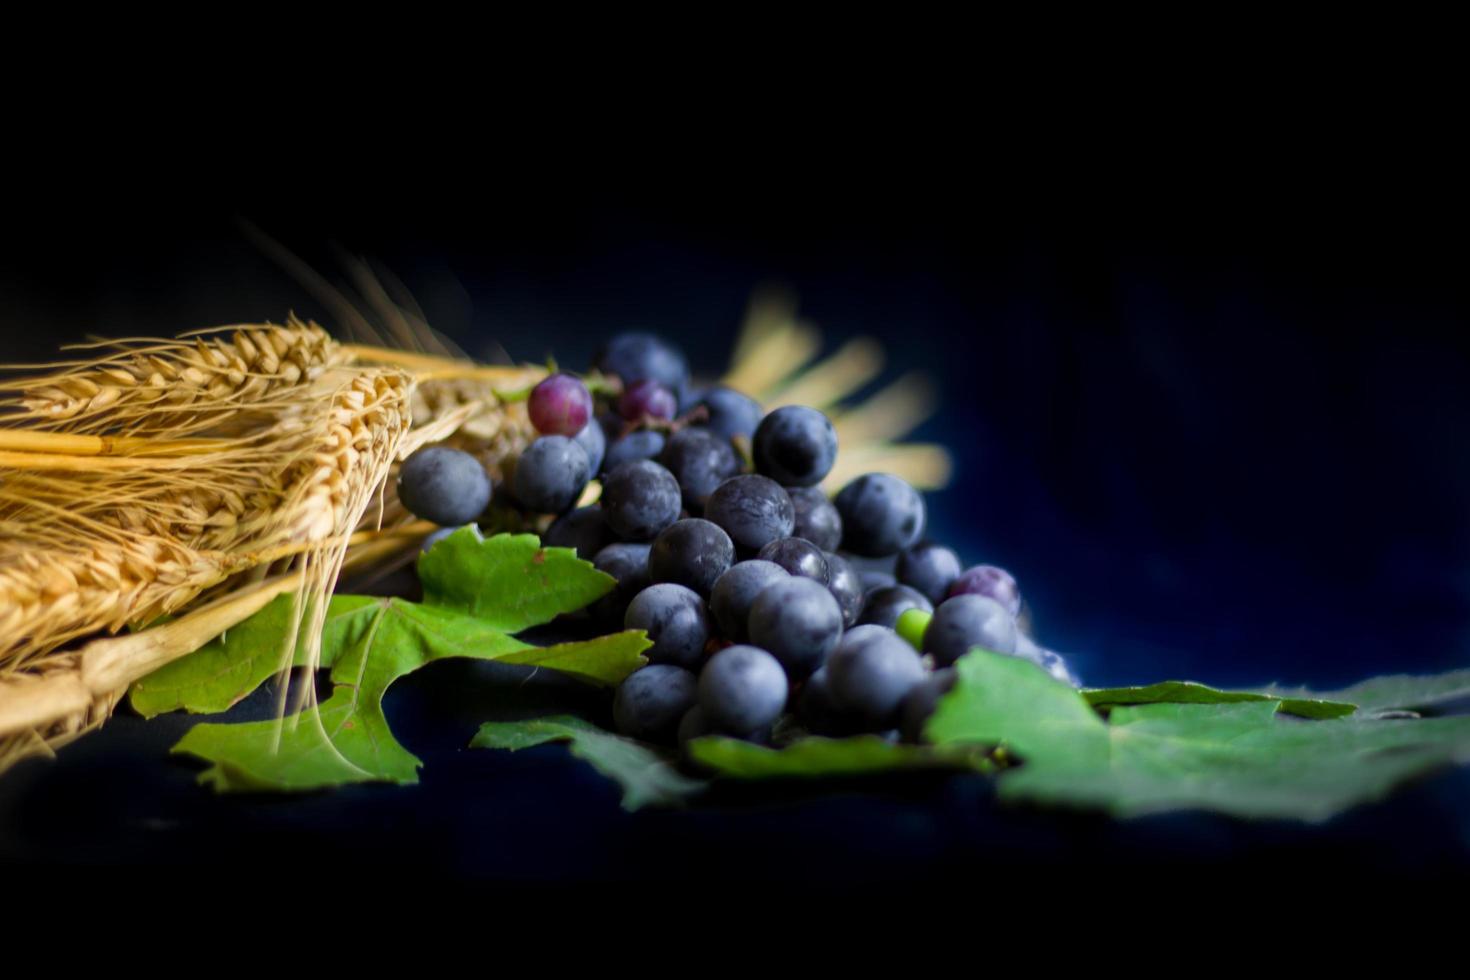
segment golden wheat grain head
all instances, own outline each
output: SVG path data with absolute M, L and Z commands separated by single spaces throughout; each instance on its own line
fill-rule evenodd
M 46 365 L 53 370 L 0 381 L 0 418 L 5 425 L 84 434 L 137 435 L 188 434 L 239 422 L 239 413 L 261 410 L 289 396 L 294 389 L 312 382 L 327 368 L 348 359 L 322 327 L 292 319 L 284 326 L 268 324 L 220 328 L 171 340 L 138 339 L 72 348 L 91 352 L 89 357 Z

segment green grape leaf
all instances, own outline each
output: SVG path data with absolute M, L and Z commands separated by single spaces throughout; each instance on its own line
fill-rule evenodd
M 238 702 L 279 671 L 288 638 L 297 634 L 293 627 L 293 595 L 282 595 L 269 602 L 262 610 L 190 654 L 161 667 L 133 684 L 129 692 L 130 705 L 147 719 L 176 709 L 194 713 L 221 713 Z M 328 668 L 343 645 L 340 636 L 361 608 L 377 603 L 373 597 L 344 595 L 332 598 L 324 624 L 320 666 Z M 305 666 L 304 643 L 298 643 L 291 665 Z
M 498 535 L 485 540 L 474 528 L 464 528 L 439 541 L 421 558 L 420 573 L 429 577 L 424 605 L 465 613 L 500 632 L 512 633 L 572 611 L 604 595 L 616 581 L 578 558 L 570 548 L 540 548 L 532 535 Z M 223 712 L 280 670 L 288 636 L 294 636 L 295 596 L 285 595 L 196 651 L 165 666 L 133 684 L 128 696 L 133 707 L 147 718 L 173 709 L 205 714 Z M 331 598 L 323 630 L 319 666 L 330 667 L 343 644 L 342 634 L 359 611 L 380 601 L 372 597 L 341 595 Z M 548 569 L 556 575 L 556 585 L 548 590 L 543 581 Z M 304 649 L 299 644 L 292 665 L 304 666 Z
M 971 745 L 923 746 L 892 743 L 876 735 L 861 735 L 844 738 L 809 737 L 800 738 L 781 748 L 766 747 L 737 739 L 715 736 L 702 737 L 689 742 L 689 751 L 692 758 L 720 775 L 749 780 L 786 777 L 825 777 L 854 776 L 895 770 L 949 768 L 985 770 L 991 768 L 985 749 Z
M 1271 696 L 1263 693 L 1244 691 L 1225 691 L 1190 681 L 1167 681 L 1150 685 L 1121 688 L 1087 689 L 1082 692 L 1090 704 L 1099 709 L 1154 703 L 1184 703 L 1207 704 L 1267 701 L 1280 701 L 1280 711 L 1303 718 L 1324 719 L 1352 715 L 1356 709 L 1355 703 L 1311 697 Z
M 551 668 L 602 685 L 614 685 L 645 662 L 639 654 L 650 645 L 642 631 L 628 631 L 588 641 L 540 648 L 527 644 L 465 614 L 395 599 L 376 599 L 342 617 L 332 653 L 332 695 L 321 704 L 284 719 L 240 724 L 200 724 L 191 729 L 173 749 L 215 763 L 199 777 L 219 790 L 261 789 L 300 790 L 368 781 L 416 783 L 419 761 L 394 739 L 382 711 L 381 700 L 392 682 L 432 661 L 448 657 L 464 657 Z
M 472 747 L 517 750 L 555 741 L 568 741 L 573 755 L 586 761 L 601 773 L 619 783 L 623 790 L 622 807 L 631 811 L 647 805 L 679 805 L 701 792 L 708 783 L 683 775 L 676 767 L 673 756 L 640 742 L 609 733 L 590 723 L 572 716 L 562 715 L 515 722 L 494 722 L 484 724 L 471 742 Z
M 1402 781 L 1470 758 L 1470 717 L 1383 720 L 1361 715 L 1307 721 L 1282 714 L 1280 700 L 1197 703 L 1153 703 L 1116 707 L 1104 721 L 1081 694 L 1024 660 L 976 650 L 958 662 L 959 681 L 926 724 L 926 736 L 937 745 L 974 744 L 1001 746 L 1021 764 L 998 774 L 998 793 L 1005 799 L 1099 808 L 1124 816 L 1180 809 L 1207 809 L 1240 816 L 1322 821 L 1355 805 L 1380 798 Z
M 424 589 L 424 604 L 466 613 L 508 634 L 552 621 L 558 615 L 580 609 L 611 591 L 617 580 L 577 557 L 570 548 L 542 547 L 535 535 L 502 534 L 483 539 L 474 527 L 465 527 L 442 539 L 418 559 L 418 573 Z
M 563 548 L 541 548 L 534 537 L 503 535 L 484 540 L 475 529 L 463 529 L 438 542 L 420 561 L 426 576 L 426 602 L 344 595 L 330 599 L 321 638 L 320 667 L 330 667 L 334 693 L 320 704 L 280 721 L 197 725 L 173 749 L 214 763 L 200 778 L 221 790 L 254 789 L 300 790 L 365 781 L 415 782 L 419 761 L 394 740 L 381 710 L 382 697 L 393 681 L 436 659 L 463 657 L 546 667 L 597 685 L 612 686 L 646 662 L 641 653 L 651 645 L 643 631 L 627 631 L 583 642 L 538 648 L 509 634 L 581 607 L 606 593 L 615 581 Z M 165 711 L 217 712 L 226 710 L 280 670 L 299 615 L 294 596 L 280 596 L 250 618 L 189 655 L 136 682 L 128 694 L 135 708 L 148 718 Z M 293 666 L 305 665 L 304 645 L 291 652 Z
M 873 734 L 848 738 L 802 737 L 778 749 L 720 736 L 709 736 L 693 740 L 688 747 L 691 757 L 717 776 L 748 780 L 786 777 L 805 778 L 859 776 L 898 770 L 957 769 L 988 771 L 992 766 L 983 747 L 964 745 L 936 747 L 895 744 Z M 485 723 L 472 741 L 472 747 L 516 750 L 555 741 L 568 741 L 574 754 L 623 787 L 623 807 L 632 811 L 648 805 L 681 805 L 709 784 L 678 772 L 672 753 L 606 731 L 573 716 L 556 716 L 523 721 Z
M 1319 694 L 1302 689 L 1268 687 L 1263 693 L 1276 697 L 1331 698 L 1356 703 L 1365 714 L 1391 710 L 1415 710 L 1432 709 L 1453 702 L 1470 700 L 1470 668 L 1437 675 L 1420 676 L 1408 675 L 1387 675 L 1366 680 L 1339 691 Z

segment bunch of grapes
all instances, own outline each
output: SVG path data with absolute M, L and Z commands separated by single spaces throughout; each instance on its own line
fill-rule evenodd
M 838 438 L 830 419 L 810 407 L 786 406 L 765 414 L 754 400 L 726 387 L 692 390 L 686 362 L 679 350 L 648 334 L 623 334 L 608 343 L 593 366 L 621 382 L 619 395 L 601 410 L 585 383 L 570 374 L 552 374 L 530 393 L 529 414 L 540 436 L 521 454 L 499 494 L 524 513 L 557 515 L 543 539 L 547 545 L 571 547 L 618 583 L 590 612 L 601 627 L 646 630 L 649 665 L 628 676 L 616 693 L 613 712 L 619 730 L 632 737 L 669 744 L 712 733 L 765 742 L 788 711 L 809 732 L 834 736 L 873 732 L 917 741 L 927 716 L 954 681 L 953 663 L 973 646 L 1031 659 L 1061 679 L 1076 683 L 1062 658 L 1037 646 L 1020 624 L 1021 598 L 1014 577 L 992 565 L 963 566 L 954 550 L 923 539 L 926 505 L 913 487 L 890 473 L 860 475 L 831 498 L 819 488 L 837 460 Z M 404 463 L 399 496 L 415 515 L 448 526 L 475 521 L 493 496 L 489 479 L 474 458 L 444 447 L 426 447 Z M 603 484 L 597 504 L 574 508 L 594 476 Z

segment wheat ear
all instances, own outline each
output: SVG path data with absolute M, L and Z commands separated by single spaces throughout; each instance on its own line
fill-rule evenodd
M 0 386 L 0 406 L 6 424 L 91 434 L 134 435 L 194 432 L 233 422 L 242 410 L 259 411 L 314 380 L 328 367 L 349 359 L 321 327 L 292 320 L 283 326 L 261 325 L 220 328 L 172 340 L 133 340 L 71 348 L 103 351 L 87 359 L 54 363 L 52 372 L 11 380 Z

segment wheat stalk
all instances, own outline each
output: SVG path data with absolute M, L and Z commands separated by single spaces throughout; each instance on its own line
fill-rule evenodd
M 30 670 L 0 677 L 0 772 L 28 756 L 54 754 L 55 749 L 103 723 L 128 686 L 170 661 L 192 652 L 261 609 L 274 597 L 302 589 L 304 573 L 292 570 L 233 590 L 164 625 L 118 637 L 94 640 L 75 652 L 53 655 Z M 416 543 L 426 530 L 417 526 L 405 534 L 368 532 L 354 536 L 352 554 L 346 564 L 371 564 L 401 550 L 403 536 Z

